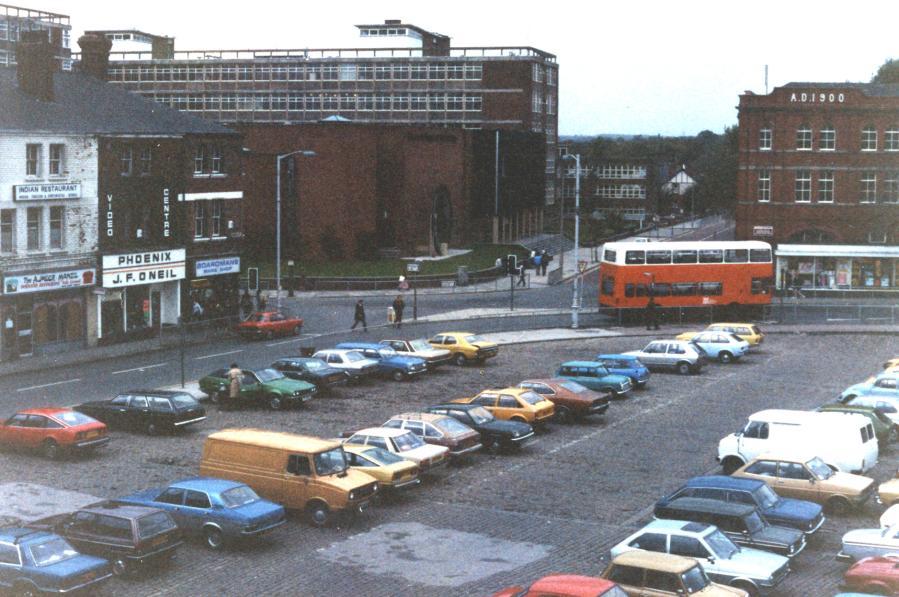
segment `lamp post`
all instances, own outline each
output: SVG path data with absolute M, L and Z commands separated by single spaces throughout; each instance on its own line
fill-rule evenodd
M 305 157 L 315 157 L 317 152 L 309 150 L 298 150 L 283 154 L 276 155 L 276 290 L 277 294 L 276 303 L 278 309 L 280 310 L 281 304 L 281 161 L 285 158 L 299 154 Z
M 579 328 L 578 313 L 580 306 L 579 286 L 580 280 L 579 257 L 579 217 L 580 195 L 580 154 L 566 154 L 562 159 L 575 159 L 575 229 L 574 240 L 575 246 L 574 253 L 577 270 L 573 281 L 572 312 L 572 321 L 571 326 L 573 330 Z

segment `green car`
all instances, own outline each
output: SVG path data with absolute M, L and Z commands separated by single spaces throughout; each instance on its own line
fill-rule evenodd
M 891 419 L 884 414 L 878 411 L 874 407 L 858 405 L 848 405 L 839 403 L 825 404 L 816 410 L 822 412 L 840 412 L 861 414 L 869 418 L 874 429 L 880 448 L 884 447 L 896 439 L 896 434 L 894 425 Z
M 243 376 L 241 382 L 240 397 L 238 401 L 242 404 L 264 404 L 274 411 L 288 407 L 301 405 L 312 398 L 316 390 L 314 385 L 304 381 L 287 378 L 280 372 L 274 369 L 267 368 L 256 370 L 242 370 Z M 229 387 L 228 368 L 221 368 L 199 380 L 200 389 L 209 395 L 212 402 L 221 406 L 238 406 L 231 403 Z

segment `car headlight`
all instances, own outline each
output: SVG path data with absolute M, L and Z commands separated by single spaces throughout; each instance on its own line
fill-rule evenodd
M 379 485 L 376 481 L 373 485 L 373 492 L 377 492 L 379 489 Z
M 351 501 L 355 499 L 355 492 L 353 491 L 352 490 L 349 494 L 349 500 L 351 500 Z
M 512 437 L 515 438 L 519 437 L 519 433 L 518 431 L 514 431 L 513 433 L 512 431 Z

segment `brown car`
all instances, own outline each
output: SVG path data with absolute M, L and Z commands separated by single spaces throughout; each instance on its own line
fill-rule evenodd
M 427 443 L 447 447 L 450 451 L 450 457 L 457 458 L 479 450 L 483 447 L 480 441 L 480 434 L 463 423 L 450 416 L 427 413 L 405 413 L 394 416 L 381 426 L 384 427 L 408 430 Z
M 561 422 L 569 422 L 576 418 L 592 415 L 603 415 L 609 407 L 609 395 L 591 390 L 576 382 L 562 378 L 553 378 L 551 379 L 534 379 L 522 381 L 517 387 L 529 389 L 552 402 L 555 406 L 555 415 L 557 420 Z

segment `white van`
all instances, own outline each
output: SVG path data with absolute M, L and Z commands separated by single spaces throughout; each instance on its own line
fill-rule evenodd
M 720 439 L 717 458 L 728 475 L 756 456 L 766 452 L 800 450 L 811 452 L 819 457 L 829 466 L 837 471 L 861 474 L 875 466 L 879 456 L 877 439 L 869 419 L 863 415 L 832 412 L 813 412 L 779 409 L 770 409 L 754 413 L 742 430 Z

